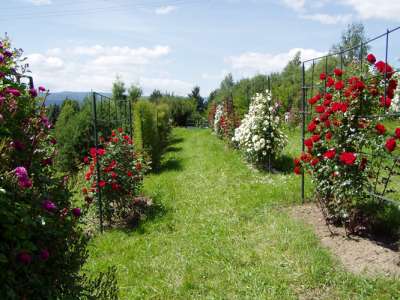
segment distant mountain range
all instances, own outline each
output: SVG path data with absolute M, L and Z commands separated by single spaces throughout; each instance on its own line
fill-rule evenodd
M 75 92 L 63 91 L 65 92 L 60 92 L 50 93 L 46 101 L 46 105 L 55 104 L 61 105 L 64 100 L 67 99 L 77 100 L 78 102 L 82 102 L 86 96 L 90 94 L 90 92 Z M 102 93 L 102 94 L 107 96 L 111 96 L 111 93 Z

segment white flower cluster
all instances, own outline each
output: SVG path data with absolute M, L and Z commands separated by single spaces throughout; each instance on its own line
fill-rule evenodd
M 397 72 L 392 78 L 398 82 L 398 85 L 395 91 L 394 98 L 392 99 L 392 103 L 390 107 L 391 112 L 394 113 L 400 113 L 400 88 L 399 83 L 400 85 L 399 79 L 400 81 L 400 77 Z
M 250 105 L 249 111 L 241 122 L 241 125 L 235 130 L 235 134 L 232 140 L 243 150 L 246 156 L 251 162 L 260 163 L 266 162 L 269 155 L 272 159 L 277 156 L 287 144 L 287 136 L 279 129 L 280 119 L 278 115 L 278 104 L 272 102 L 271 94 L 269 90 L 264 93 L 259 93 L 254 96 Z
M 219 104 L 216 108 L 216 110 L 214 120 L 214 132 L 218 135 L 222 135 L 223 131 L 223 130 L 221 127 L 221 118 L 223 117 L 224 113 L 224 108 L 222 104 Z

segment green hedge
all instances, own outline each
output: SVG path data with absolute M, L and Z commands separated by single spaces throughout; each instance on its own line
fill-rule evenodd
M 137 149 L 146 152 L 150 157 L 152 162 L 151 164 L 153 169 L 158 169 L 160 166 L 161 157 L 168 143 L 168 138 L 171 130 L 170 119 L 170 113 L 169 106 L 165 104 L 157 104 L 146 101 L 138 101 L 134 107 L 134 137 Z

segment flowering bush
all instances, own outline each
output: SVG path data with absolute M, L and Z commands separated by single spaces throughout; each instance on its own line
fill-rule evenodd
M 107 142 L 102 138 L 99 139 L 104 141 L 103 147 L 98 149 L 94 148 L 90 148 L 90 157 L 85 157 L 84 162 L 90 165 L 84 178 L 90 183 L 90 188 L 84 188 L 82 192 L 85 196 L 86 203 L 91 203 L 94 195 L 97 193 L 97 176 L 96 163 L 98 162 L 100 166 L 100 175 L 98 188 L 101 190 L 102 202 L 104 205 L 104 212 L 110 223 L 113 218 L 126 218 L 131 211 L 137 207 L 140 208 L 143 204 L 138 199 L 142 186 L 143 175 L 149 168 L 142 156 L 135 152 L 133 142 L 130 136 L 123 132 L 122 127 L 115 131 L 112 131 L 111 136 Z
M 371 68 L 361 70 L 355 66 L 348 71 L 347 78 L 342 70 L 336 68 L 333 75 L 321 74 L 321 79 L 319 92 L 307 101 L 313 107 L 317 115 L 311 121 L 306 128 L 310 135 L 303 143 L 308 150 L 295 160 L 295 172 L 300 175 L 302 167 L 311 174 L 316 187 L 317 196 L 329 214 L 329 220 L 345 224 L 348 230 L 354 232 L 365 229 L 369 226 L 374 226 L 375 221 L 371 221 L 372 215 L 366 215 L 366 211 L 360 208 L 370 206 L 372 193 L 378 193 L 376 189 L 381 189 L 380 195 L 385 195 L 391 176 L 397 172 L 398 164 L 393 164 L 393 158 L 399 139 L 397 133 L 387 130 L 379 117 L 385 115 L 390 107 L 398 82 L 393 76 L 394 72 L 391 66 L 386 64 L 382 61 L 375 62 L 375 58 L 371 53 L 367 58 Z M 366 225 L 365 219 L 369 219 Z M 400 132 L 399 128 L 395 131 Z
M 30 88 L 15 79 L 15 73 L 23 70 L 19 65 L 20 51 L 11 50 L 9 39 L 0 41 L 0 204 L 0 270 L 0 299 L 57 299 L 64 298 L 77 299 L 82 292 L 81 281 L 84 277 L 79 271 L 86 258 L 86 240 L 79 225 L 82 212 L 80 208 L 72 206 L 69 192 L 66 188 L 66 178 L 57 176 L 53 166 L 54 146 L 56 142 L 49 133 L 51 125 L 47 119 L 43 99 L 37 97 L 46 90 L 42 86 L 38 89 Z
M 281 121 L 278 112 L 279 104 L 272 101 L 271 94 L 268 90 L 264 93 L 259 93 L 254 96 L 250 105 L 249 110 L 242 121 L 240 126 L 235 130 L 235 134 L 232 140 L 237 143 L 240 149 L 242 149 L 245 155 L 249 161 L 263 168 L 269 161 L 277 157 L 287 143 L 287 137 L 280 129 L 280 123 Z
M 232 100 L 228 97 L 222 104 L 218 104 L 215 109 L 214 120 L 213 128 L 215 133 L 221 138 L 225 138 L 230 143 L 233 136 L 235 128 L 237 128 L 239 124 L 239 120 L 234 112 Z

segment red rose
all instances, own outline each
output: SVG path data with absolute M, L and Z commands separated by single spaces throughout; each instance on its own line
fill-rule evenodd
M 352 152 L 342 152 L 340 156 L 340 161 L 345 164 L 348 165 L 353 165 L 356 159 L 356 154 Z
M 389 80 L 393 73 L 393 68 L 388 64 L 382 61 L 378 61 L 375 65 L 376 69 L 382 74 L 385 74 L 386 71 L 387 77 Z
M 305 146 L 309 147 L 307 148 L 312 148 L 313 144 L 313 142 L 312 138 L 308 138 L 310 139 L 305 139 L 304 142 Z
M 332 134 L 329 130 L 325 135 L 326 140 L 330 141 L 332 137 Z
M 336 82 L 335 85 L 335 89 L 338 90 L 342 90 L 344 87 L 344 82 L 341 80 L 340 80 Z
M 121 127 L 119 128 L 118 129 L 119 133 L 122 133 L 123 129 Z
M 97 154 L 96 148 L 91 148 L 90 150 L 90 154 L 92 157 L 96 157 L 96 152 Z
M 344 102 L 345 103 L 341 103 L 341 108 L 340 108 L 343 113 L 345 113 L 346 112 L 348 108 L 348 104 Z
M 87 172 L 85 175 L 85 178 L 87 181 L 90 180 L 90 179 L 92 175 L 92 173 L 91 172 Z
M 380 105 L 383 107 L 389 108 L 391 105 L 392 99 L 388 97 L 385 98 L 384 96 L 381 96 L 380 101 Z
M 376 61 L 376 59 L 374 55 L 370 53 L 370 54 L 367 55 L 367 60 L 370 64 L 374 64 Z
M 400 139 L 400 127 L 399 127 L 395 129 L 395 134 L 396 138 Z
M 89 164 L 89 162 L 90 162 L 88 157 L 86 155 L 83 160 L 85 164 Z
M 314 143 L 319 141 L 320 139 L 320 135 L 316 134 L 311 137 L 311 138 Z
M 328 159 L 332 159 L 334 158 L 336 154 L 336 150 L 334 149 L 329 149 L 331 150 L 327 150 L 324 154 L 323 156 Z
M 135 168 L 138 172 L 139 171 L 142 169 L 142 166 L 140 162 L 138 162 L 137 164 L 136 162 Z
M 375 129 L 376 129 L 378 134 L 381 135 L 385 134 L 386 130 L 385 126 L 383 124 L 379 123 L 377 125 L 376 123 Z
M 314 132 L 316 128 L 316 124 L 313 120 L 308 126 L 307 129 L 309 132 Z
M 298 158 L 294 158 L 294 160 L 293 161 L 295 166 L 299 166 L 300 164 L 300 159 Z
M 86 187 L 84 187 L 83 189 L 82 187 L 82 192 L 83 194 L 87 194 L 88 192 L 88 191 Z
M 333 78 L 329 76 L 326 83 L 326 86 L 329 87 L 333 86 L 335 82 Z
M 331 126 L 331 122 L 328 118 L 325 122 L 325 126 L 326 128 L 330 128 Z
M 341 69 L 335 68 L 334 71 L 335 76 L 339 77 L 342 76 L 343 72 Z
M 295 174 L 300 175 L 301 173 L 301 167 L 299 166 L 295 166 L 294 171 Z
M 325 73 L 321 73 L 320 76 L 320 80 L 322 81 L 326 79 L 326 74 Z
M 311 165 L 314 166 L 318 164 L 320 160 L 318 158 L 315 158 L 311 161 Z
M 111 172 L 111 177 L 114 179 L 118 176 L 115 172 Z
M 101 188 L 105 187 L 106 183 L 104 180 L 100 180 L 99 183 L 99 187 Z
M 393 152 L 396 146 L 396 142 L 395 138 L 390 138 L 388 139 L 387 140 L 385 145 L 386 149 L 390 152 Z
M 318 113 L 324 113 L 325 111 L 325 106 L 321 105 L 319 105 L 315 107 L 315 111 Z
M 128 177 L 132 177 L 133 175 L 134 174 L 130 171 L 128 171 L 127 174 Z
M 105 149 L 101 149 L 103 148 L 97 150 L 97 154 L 99 154 L 101 156 L 105 155 L 106 152 Z
M 301 161 L 305 162 L 309 162 L 312 158 L 311 154 L 307 153 L 302 153 L 300 157 Z
M 113 137 L 117 135 L 116 134 L 114 130 L 113 130 L 111 134 Z

